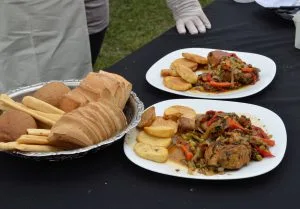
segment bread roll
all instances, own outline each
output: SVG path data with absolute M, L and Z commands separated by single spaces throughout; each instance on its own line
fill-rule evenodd
M 64 95 L 70 91 L 70 88 L 65 85 L 64 83 L 60 82 L 51 82 L 41 87 L 43 88 L 38 89 L 32 96 L 43 101 L 48 103 L 58 108 L 60 101 Z
M 82 89 L 76 88 L 64 95 L 59 103 L 59 108 L 64 111 L 67 112 L 69 112 L 81 106 L 83 106 L 89 103 L 89 101 L 86 96 L 85 97 L 81 90 Z
M 7 142 L 14 141 L 22 135 L 26 134 L 27 133 L 27 129 L 32 128 L 37 128 L 37 125 L 33 117 L 28 114 L 18 110 L 9 110 L 5 112 L 0 116 L 0 141 L 3 142 Z

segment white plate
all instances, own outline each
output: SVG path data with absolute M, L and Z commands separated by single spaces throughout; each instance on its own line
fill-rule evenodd
M 127 133 L 124 143 L 124 151 L 129 160 L 141 167 L 155 172 L 172 176 L 195 179 L 218 180 L 240 179 L 257 176 L 268 172 L 275 168 L 282 160 L 286 151 L 287 137 L 286 130 L 283 122 L 279 116 L 273 112 L 265 108 L 255 105 L 243 103 L 223 101 L 204 100 L 192 99 L 177 99 L 175 100 L 169 100 L 158 103 L 152 106 L 155 106 L 157 115 L 162 115 L 165 109 L 173 105 L 182 105 L 191 107 L 198 113 L 203 113 L 209 110 L 218 110 L 228 112 L 244 113 L 248 116 L 249 115 L 259 119 L 259 123 L 263 124 L 266 131 L 270 134 L 272 134 L 275 141 L 275 146 L 270 148 L 270 150 L 275 157 L 271 158 L 266 158 L 258 162 L 250 162 L 250 164 L 236 171 L 229 171 L 222 175 L 206 176 L 196 172 L 192 175 L 188 174 L 186 168 L 177 164 L 168 161 L 165 163 L 158 163 L 143 159 L 136 155 L 132 148 L 136 142 L 137 129 L 133 129 Z
M 232 51 L 222 50 L 231 53 L 236 53 L 240 58 L 248 64 L 251 64 L 255 67 L 259 68 L 261 71 L 259 74 L 260 78 L 258 82 L 253 85 L 246 86 L 240 89 L 227 92 L 217 93 L 198 92 L 180 91 L 176 91 L 168 88 L 163 85 L 163 79 L 160 75 L 161 69 L 168 69 L 174 60 L 182 57 L 182 53 L 185 52 L 198 54 L 202 56 L 207 57 L 209 52 L 216 49 L 198 48 L 188 48 L 175 51 L 168 54 L 159 60 L 147 71 L 146 75 L 146 79 L 148 83 L 157 88 L 164 91 L 180 95 L 199 98 L 224 99 L 229 99 L 245 97 L 257 93 L 262 90 L 269 85 L 275 76 L 276 72 L 276 66 L 275 62 L 271 59 L 265 56 L 257 54 L 251 53 Z

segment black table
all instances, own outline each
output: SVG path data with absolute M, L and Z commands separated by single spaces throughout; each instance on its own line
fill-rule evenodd
M 146 107 L 163 100 L 182 97 L 160 91 L 150 86 L 145 79 L 145 74 L 148 68 L 161 57 L 174 50 L 189 47 L 195 47 L 216 48 L 252 52 L 265 55 L 273 59 L 277 65 L 277 74 L 274 80 L 266 89 L 255 95 L 235 100 L 263 106 L 279 114 L 285 123 L 288 135 L 288 144 L 285 156 L 281 164 L 274 170 L 264 175 L 248 179 L 228 181 L 212 181 L 183 179 L 154 173 L 141 168 L 130 162 L 123 153 L 123 144 L 122 140 L 98 152 L 77 160 L 53 163 L 49 162 L 38 162 L 20 159 L 1 153 L 0 158 L 1 169 L 0 174 L 0 208 L 49 208 L 53 209 L 64 208 L 136 208 L 140 209 L 153 208 L 270 208 L 298 208 L 297 195 L 300 184 L 298 180 L 300 169 L 300 153 L 297 148 L 300 144 L 298 137 L 298 127 L 300 123 L 300 62 L 300 50 L 294 49 L 294 27 L 292 23 L 281 18 L 272 12 L 264 9 L 255 4 L 238 4 L 230 0 L 217 0 L 205 10 L 214 28 L 204 35 L 194 36 L 179 36 L 174 27 L 142 48 L 110 68 L 111 72 L 116 72 L 123 75 L 134 84 L 134 90 L 142 100 Z

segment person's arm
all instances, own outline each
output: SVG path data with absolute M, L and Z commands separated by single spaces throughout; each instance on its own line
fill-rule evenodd
M 186 28 L 190 34 L 206 33 L 206 28 L 209 29 L 211 28 L 211 24 L 210 22 L 203 11 L 201 6 L 198 0 L 166 0 L 167 2 L 168 7 L 172 10 L 174 19 L 175 19 L 178 33 L 182 34 L 186 34 Z

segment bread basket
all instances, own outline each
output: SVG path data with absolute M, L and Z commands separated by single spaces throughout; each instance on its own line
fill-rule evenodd
M 94 145 L 82 148 L 71 150 L 55 152 L 29 152 L 11 151 L 7 153 L 20 157 L 25 158 L 29 158 L 37 160 L 62 161 L 61 160 L 78 158 L 83 156 L 91 152 L 95 152 L 119 140 L 130 130 L 136 126 L 139 122 L 142 114 L 144 110 L 144 105 L 133 91 L 132 91 L 124 109 L 124 113 L 127 119 L 128 123 L 127 127 L 112 137 Z M 40 88 L 47 83 L 51 82 L 53 81 L 44 82 L 24 87 L 19 88 L 8 92 L 7 93 L 10 97 L 16 101 L 21 101 L 24 96 L 31 95 L 35 91 Z M 63 80 L 62 82 L 71 88 L 77 87 L 81 80 Z

